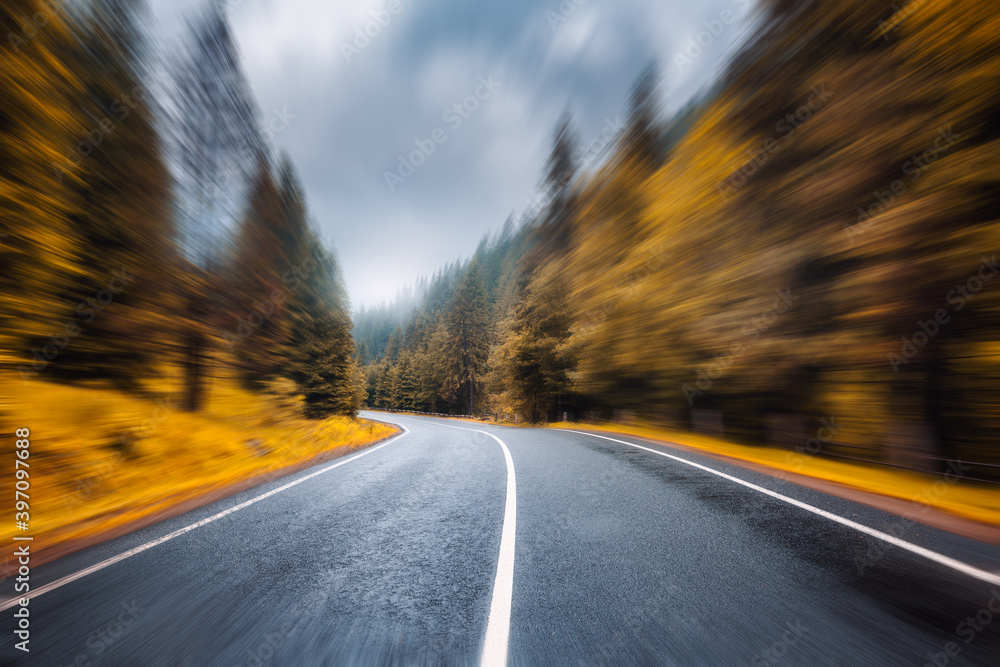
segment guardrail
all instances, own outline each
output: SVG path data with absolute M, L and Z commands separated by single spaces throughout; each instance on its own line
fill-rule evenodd
M 852 456 L 834 451 L 829 451 L 826 447 L 863 450 L 867 451 L 872 449 L 864 446 L 832 442 L 827 445 L 823 445 L 816 455 L 830 459 L 847 460 L 867 464 L 889 467 L 916 472 L 928 472 L 927 468 L 923 468 L 913 465 L 908 465 L 863 457 Z M 994 477 L 988 478 L 967 474 L 962 474 L 962 480 L 994 485 L 1000 485 L 1000 464 L 985 463 L 961 459 L 961 464 L 974 470 L 985 469 L 992 471 Z M 958 459 L 938 457 L 911 453 L 907 456 L 916 461 L 934 462 L 932 467 L 936 470 L 944 471 L 949 461 L 958 461 Z
M 479 419 L 485 419 L 488 417 L 482 416 L 445 413 L 439 413 L 427 412 L 416 410 L 398 409 L 369 407 L 362 407 L 363 410 L 379 411 L 384 412 L 404 414 L 415 414 L 427 416 L 448 417 L 456 418 Z

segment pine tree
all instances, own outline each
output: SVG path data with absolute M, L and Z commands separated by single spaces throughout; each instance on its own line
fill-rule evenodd
M 543 267 L 532 278 L 505 327 L 504 341 L 491 353 L 490 362 L 493 388 L 501 394 L 500 403 L 533 422 L 557 412 L 561 401 L 565 401 L 571 384 L 567 373 L 574 367 L 567 348 L 573 318 L 567 300 L 568 290 L 555 265 L 550 264 Z
M 387 408 L 394 407 L 391 403 L 392 397 L 394 369 L 391 361 L 384 359 L 377 364 L 375 371 L 376 381 L 375 379 L 374 402 L 375 406 L 381 408 Z
M 294 239 L 283 239 L 286 212 L 278 185 L 274 182 L 270 162 L 260 153 L 256 172 L 251 187 L 245 214 L 237 236 L 229 273 L 227 290 L 232 304 L 232 319 L 225 336 L 236 359 L 240 376 L 248 386 L 258 387 L 283 372 L 287 358 L 290 333 L 290 323 L 287 316 L 288 289 L 280 277 L 291 260 L 286 254 L 295 253 Z M 306 239 L 298 239 L 298 243 L 305 243 Z
M 299 361 L 293 374 L 293 378 L 299 386 L 304 396 L 304 415 L 310 419 L 320 419 L 335 415 L 355 416 L 360 406 L 360 401 L 356 391 L 356 365 L 352 362 L 353 345 L 349 336 L 350 323 L 335 313 L 330 312 L 313 319 L 304 337 L 297 345 L 296 351 Z
M 442 380 L 442 370 L 445 366 L 443 359 L 443 337 L 434 333 L 426 334 L 427 339 L 424 349 L 419 351 L 414 355 L 415 391 L 415 408 L 429 412 L 441 412 Z
M 412 410 L 416 407 L 418 386 L 416 374 L 412 360 L 412 355 L 408 352 L 404 352 L 400 357 L 397 366 L 395 401 L 395 407 L 405 410 Z
M 551 152 L 547 164 L 543 185 L 547 203 L 533 232 L 530 250 L 526 256 L 524 270 L 525 275 L 531 275 L 537 268 L 550 259 L 568 252 L 572 236 L 572 225 L 576 202 L 573 189 L 578 170 L 579 138 L 574 128 L 571 114 L 568 110 L 560 117 L 555 133 Z
M 313 247 L 314 267 L 295 289 L 296 297 L 294 303 L 290 304 L 292 360 L 290 376 L 302 389 L 305 399 L 305 415 L 310 418 L 320 418 L 331 415 L 355 416 L 360 404 L 360 391 L 354 352 L 354 342 L 350 334 L 352 328 L 339 270 L 334 257 L 314 240 Z
M 175 64 L 174 79 L 176 102 L 172 121 L 182 168 L 178 178 L 183 248 L 189 262 L 188 279 L 181 296 L 186 301 L 183 350 L 186 384 L 185 410 L 195 411 L 201 408 L 205 368 L 211 356 L 211 345 L 214 335 L 231 324 L 220 320 L 231 300 L 219 275 L 226 231 L 239 216 L 250 173 L 257 165 L 256 157 L 265 148 L 252 95 L 240 67 L 240 59 L 231 28 L 220 3 L 211 3 L 206 11 L 190 28 L 189 47 Z
M 621 149 L 626 158 L 638 162 L 644 171 L 650 172 L 658 166 L 663 157 L 660 145 L 662 132 L 659 122 L 659 90 L 660 72 L 658 62 L 653 59 L 643 70 L 633 85 L 629 100 L 627 121 Z
M 371 361 L 371 354 L 368 347 L 366 339 L 360 339 L 357 345 L 356 356 L 357 363 L 361 366 L 367 366 Z M 355 339 L 358 340 L 358 339 L 355 335 Z
M 446 364 L 443 385 L 445 396 L 454 402 L 463 401 L 467 414 L 474 414 L 476 384 L 483 373 L 488 350 L 488 341 L 486 293 L 479 263 L 473 260 L 459 282 L 445 317 L 446 332 L 443 349 Z

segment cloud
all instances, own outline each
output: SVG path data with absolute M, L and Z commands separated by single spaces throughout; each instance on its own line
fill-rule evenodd
M 233 0 L 230 15 L 244 57 L 247 74 L 264 113 L 286 108 L 296 118 L 273 140 L 290 154 L 301 174 L 311 210 L 324 235 L 335 241 L 354 306 L 392 298 L 401 286 L 438 269 L 443 263 L 470 255 L 483 235 L 499 227 L 512 211 L 521 211 L 536 192 L 558 115 L 569 105 L 585 142 L 593 140 L 624 107 L 634 79 L 653 55 L 664 65 L 667 104 L 674 110 L 711 82 L 721 55 L 739 38 L 740 28 L 731 26 L 681 77 L 669 71 L 671 54 L 700 29 L 700 22 L 735 4 L 730 0 L 694 4 L 685 0 L 583 0 L 554 32 L 545 11 L 559 11 L 559 1 L 512 0 L 505 3 L 470 3 L 459 0 L 401 0 L 401 9 L 375 31 L 368 44 L 348 60 L 341 50 L 388 2 L 377 0 L 347 3 L 324 0 Z M 383 173 L 437 127 L 449 129 L 448 139 L 394 194 L 387 189 Z M 478 77 L 492 74 L 503 86 L 457 129 L 451 131 L 441 117 L 445 110 L 475 92 Z M 177 34 L 177 7 L 196 7 L 196 0 L 154 0 L 152 10 L 165 21 L 163 35 Z

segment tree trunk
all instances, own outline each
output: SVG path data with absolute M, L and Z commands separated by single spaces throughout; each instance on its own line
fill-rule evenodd
M 473 412 L 473 391 L 474 393 L 473 384 L 473 380 L 471 375 L 468 382 L 468 409 L 467 414 L 472 416 Z

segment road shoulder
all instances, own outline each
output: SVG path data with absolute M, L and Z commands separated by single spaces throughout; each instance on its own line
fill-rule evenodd
M 994 545 L 1000 545 L 1000 490 L 956 486 L 949 482 L 943 487 L 944 476 L 922 475 L 914 473 L 901 473 L 824 460 L 810 467 L 809 474 L 784 469 L 779 465 L 772 465 L 761 456 L 751 458 L 753 453 L 741 456 L 732 451 L 728 452 L 718 451 L 699 440 L 711 440 L 693 435 L 690 442 L 677 442 L 688 438 L 674 433 L 658 435 L 646 429 L 599 425 L 553 424 L 551 428 L 568 428 L 580 431 L 618 435 L 680 451 L 693 453 L 864 505 L 938 529 Z M 753 449 L 749 447 L 719 443 L 730 450 Z M 776 451 L 760 448 L 765 455 L 773 455 Z

